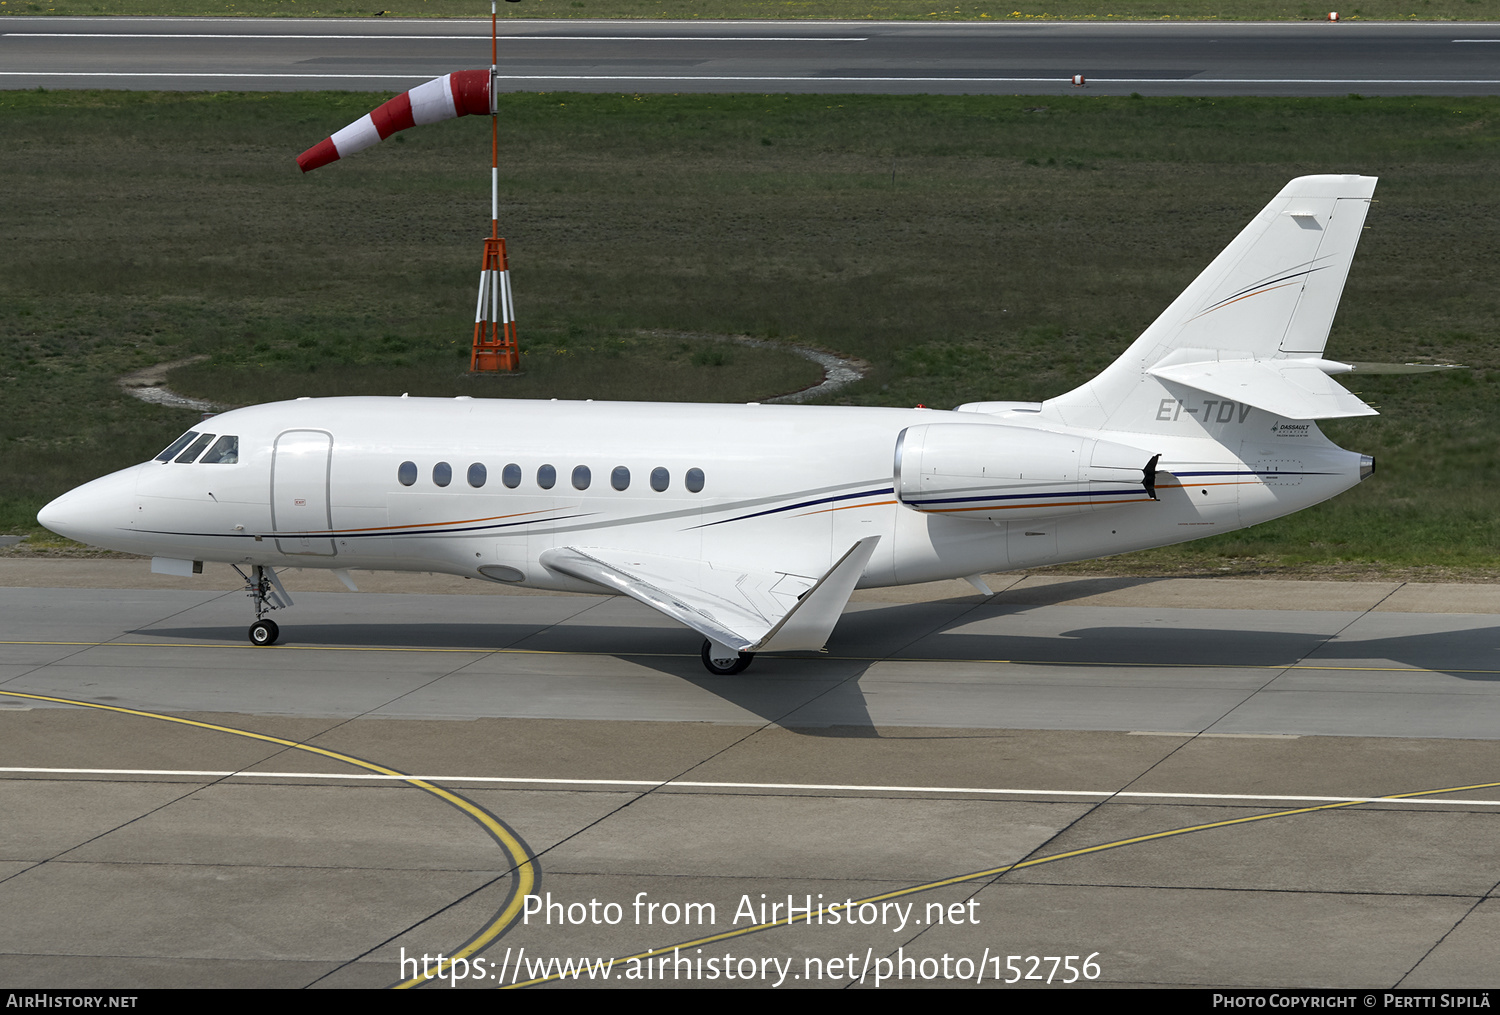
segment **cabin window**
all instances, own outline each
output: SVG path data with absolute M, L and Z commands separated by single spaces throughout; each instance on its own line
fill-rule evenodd
M 452 477 L 452 469 L 450 464 L 446 462 L 439 462 L 434 467 L 432 473 L 433 482 L 440 487 L 446 487 L 451 483 Z
M 688 490 L 693 493 L 701 492 L 704 486 L 705 479 L 703 471 L 697 468 L 693 468 L 688 470 L 685 476 L 685 485 Z
M 502 481 L 507 488 L 514 489 L 519 486 L 522 478 L 522 472 L 519 465 L 513 463 L 505 466 L 502 472 Z
M 175 463 L 192 463 L 213 440 L 215 435 L 211 434 L 202 434 L 190 446 L 175 459 Z
M 234 435 L 226 435 L 221 437 L 205 455 L 200 460 L 199 464 L 238 464 L 238 437 Z
M 398 469 L 398 481 L 404 486 L 410 487 L 416 482 L 418 474 L 418 469 L 415 463 L 411 461 L 406 461 L 401 464 Z
M 484 486 L 487 480 L 487 468 L 481 463 L 474 463 L 469 466 L 467 473 L 467 480 L 470 486 L 474 488 L 480 488 Z
M 591 470 L 586 466 L 580 465 L 575 467 L 572 473 L 572 484 L 574 488 L 581 491 L 585 490 L 590 486 L 591 480 Z
M 614 489 L 618 491 L 623 491 L 627 489 L 630 483 L 630 470 L 624 466 L 617 466 L 612 470 L 611 477 L 611 484 Z
M 540 466 L 537 473 L 537 485 L 543 489 L 550 489 L 555 485 L 556 479 L 556 470 L 552 465 L 548 464 Z
M 668 470 L 661 467 L 657 467 L 652 470 L 650 478 L 650 484 L 652 489 L 657 492 L 663 492 L 668 488 L 670 481 L 670 474 Z
M 198 436 L 198 432 L 190 431 L 180 437 L 154 459 L 163 463 L 169 463 L 178 453 Z

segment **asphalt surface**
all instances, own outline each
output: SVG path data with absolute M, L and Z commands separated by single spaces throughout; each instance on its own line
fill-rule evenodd
M 836 986 L 991 984 L 1025 974 L 1106 986 L 1500 987 L 1493 945 L 1500 924 L 1500 586 L 995 577 L 990 599 L 957 582 L 859 594 L 825 655 L 759 660 L 739 678 L 711 679 L 697 662 L 697 638 L 631 602 L 601 597 L 480 593 L 456 578 L 355 575 L 366 593 L 338 592 L 328 575 L 295 574 L 280 646 L 256 650 L 243 641 L 249 606 L 219 573 L 184 580 L 145 575 L 144 561 L 0 561 L 0 964 L 0 982 L 22 987 L 387 986 L 439 971 L 466 987 L 554 977 L 563 958 L 613 958 L 611 985 Z M 780 927 L 789 894 L 797 905 L 855 905 Z M 682 960 L 661 968 L 628 961 L 650 949 Z
M 1059 94 L 1074 92 L 1073 75 L 1084 75 L 1084 92 L 1155 95 L 1491 95 L 1500 92 L 1500 25 L 1479 23 L 1132 23 L 610 22 L 525 20 L 503 23 L 499 55 L 502 88 L 527 91 Z M 455 69 L 489 66 L 489 21 L 387 20 L 52 18 L 7 17 L 0 21 L 0 87 L 222 90 L 399 89 Z

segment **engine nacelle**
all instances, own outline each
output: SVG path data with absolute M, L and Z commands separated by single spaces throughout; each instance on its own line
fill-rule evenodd
M 932 424 L 908 427 L 897 437 L 893 480 L 898 501 L 918 512 L 981 520 L 998 521 L 1057 516 L 1118 505 L 1156 500 L 1155 481 L 1158 454 L 1108 441 L 1005 425 L 963 424 Z

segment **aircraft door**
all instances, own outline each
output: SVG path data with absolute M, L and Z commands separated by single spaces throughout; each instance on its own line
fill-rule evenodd
M 276 540 L 280 552 L 289 555 L 334 556 L 336 551 L 333 539 L 312 534 L 331 530 L 331 456 L 333 440 L 331 433 L 319 430 L 288 430 L 279 435 L 274 446 L 270 494 L 273 532 L 279 533 Z

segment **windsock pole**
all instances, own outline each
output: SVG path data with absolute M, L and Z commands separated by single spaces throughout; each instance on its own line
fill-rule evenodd
M 485 239 L 471 355 L 471 372 L 515 371 L 519 369 L 519 352 L 504 239 L 498 234 L 498 50 L 496 0 L 492 0 L 492 61 L 490 75 L 490 96 L 492 123 L 492 172 L 491 176 L 492 220 L 491 236 Z

